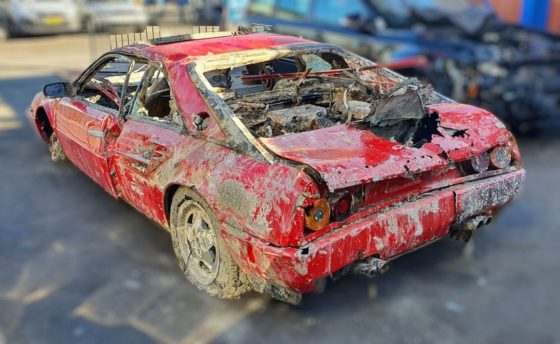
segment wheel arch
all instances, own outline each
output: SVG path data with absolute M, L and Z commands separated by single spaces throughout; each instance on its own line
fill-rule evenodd
M 53 133 L 53 127 L 50 119 L 47 112 L 43 106 L 39 106 L 35 113 L 35 124 L 38 131 L 42 139 L 47 142 Z
M 165 216 L 166 223 L 169 229 L 171 225 L 171 210 L 173 199 L 176 193 L 182 190 L 186 190 L 186 194 L 191 193 L 194 197 L 188 197 L 190 199 L 203 202 L 203 206 L 208 208 L 216 215 L 217 215 L 214 209 L 210 204 L 207 198 L 198 191 L 195 186 L 191 185 L 187 185 L 179 183 L 171 183 L 166 187 L 163 198 L 163 207 Z
M 172 201 L 175 194 L 178 190 L 186 186 L 176 183 L 172 183 L 165 188 L 163 199 L 163 207 L 165 216 L 165 220 L 168 228 L 171 228 L 170 218 Z

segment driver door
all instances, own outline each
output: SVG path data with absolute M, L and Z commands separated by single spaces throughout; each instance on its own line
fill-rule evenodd
M 61 99 L 56 119 L 56 124 L 58 136 L 66 155 L 73 163 L 114 197 L 118 197 L 114 184 L 106 150 L 107 145 L 119 135 L 118 117 L 121 109 L 121 95 L 128 85 L 128 76 L 133 65 L 132 59 L 117 54 L 98 61 L 76 82 L 76 95 L 72 97 L 65 97 Z

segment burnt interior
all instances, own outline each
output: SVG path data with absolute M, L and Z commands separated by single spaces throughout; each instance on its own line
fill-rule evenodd
M 429 141 L 432 135 L 437 133 L 438 115 L 429 115 L 425 104 L 443 100 L 430 88 L 422 86 L 414 79 L 405 79 L 374 66 L 357 66 L 342 56 L 331 52 L 300 52 L 283 58 L 231 68 L 209 71 L 204 74 L 209 83 L 231 109 L 256 137 L 270 137 L 319 129 L 339 124 L 347 123 L 359 128 L 371 130 L 377 135 L 406 144 L 417 146 Z

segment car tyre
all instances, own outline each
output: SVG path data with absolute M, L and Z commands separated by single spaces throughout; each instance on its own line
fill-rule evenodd
M 5 35 L 6 39 L 12 39 L 20 37 L 20 35 L 12 23 L 8 22 L 5 26 Z
M 56 162 L 65 160 L 66 156 L 59 141 L 57 136 L 53 133 L 49 138 L 49 150 L 51 154 L 51 159 Z
M 170 225 L 173 247 L 181 269 L 188 280 L 198 288 L 220 298 L 237 298 L 244 293 L 250 290 L 250 285 L 246 277 L 228 252 L 218 229 L 218 221 L 216 216 L 203 199 L 196 193 L 186 188 L 177 190 L 172 200 L 170 219 Z

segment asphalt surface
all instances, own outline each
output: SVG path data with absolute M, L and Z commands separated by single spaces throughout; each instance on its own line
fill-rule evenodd
M 301 306 L 290 306 L 256 293 L 250 293 L 236 301 L 219 300 L 200 292 L 185 280 L 176 263 L 168 234 L 124 202 L 116 201 L 69 163 L 52 163 L 45 144 L 35 136 L 23 115 L 33 95 L 53 78 L 50 74 L 88 62 L 87 52 L 75 52 L 87 41 L 73 36 L 29 40 L 37 46 L 56 39 L 67 50 L 53 49 L 38 54 L 22 42 L 0 43 L 0 343 L 260 343 L 361 343 L 368 342 L 403 343 L 560 343 L 560 180 L 560 128 L 548 128 L 539 139 L 524 139 L 520 142 L 528 177 L 523 193 L 487 228 L 480 231 L 468 245 L 448 238 L 392 262 L 389 272 L 374 279 L 349 277 L 328 284 L 324 293 L 306 295 Z M 59 64 L 56 55 L 75 54 L 75 58 Z M 27 60 L 36 62 L 36 69 L 29 69 Z

